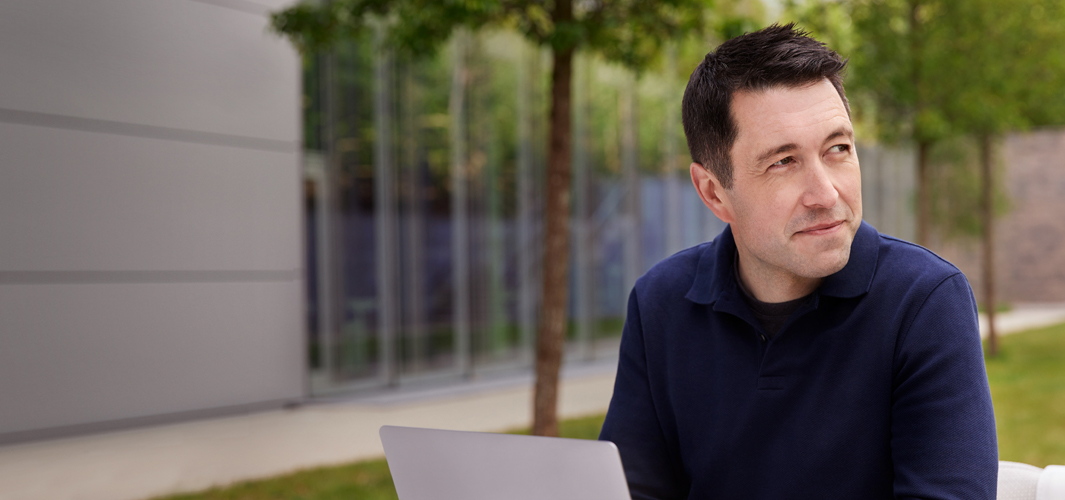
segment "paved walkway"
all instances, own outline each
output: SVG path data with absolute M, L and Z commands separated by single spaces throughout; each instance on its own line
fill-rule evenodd
M 996 314 L 997 333 L 1005 335 L 1035 328 L 1057 324 L 1065 322 L 1065 304 L 1022 304 L 1007 312 Z M 979 319 L 981 335 L 986 338 L 988 329 L 986 315 L 981 314 Z
M 251 478 L 267 477 L 299 469 L 383 456 L 377 429 L 384 424 L 480 431 L 501 431 L 530 426 L 531 413 L 531 376 L 472 383 L 460 388 L 397 393 L 355 400 L 306 405 L 296 408 L 0 447 L 0 500 L 140 500 L 169 493 L 194 491 Z M 612 392 L 614 362 L 566 370 L 560 392 L 560 414 L 565 418 L 605 413 Z
M 377 430 L 385 424 L 485 431 L 499 431 L 528 426 L 531 413 L 530 377 L 472 383 L 456 388 L 416 392 L 399 392 L 353 400 L 309 405 L 297 408 L 32 443 L 0 447 L 0 500 L 140 500 L 163 494 L 197 490 L 251 478 L 266 477 L 298 469 L 382 456 Z M 605 363 L 566 371 L 561 389 L 560 412 L 564 418 L 601 413 L 607 409 L 613 382 L 613 364 Z M 1056 306 L 1022 307 L 1000 315 L 997 321 L 1003 334 L 1065 321 L 1065 304 Z

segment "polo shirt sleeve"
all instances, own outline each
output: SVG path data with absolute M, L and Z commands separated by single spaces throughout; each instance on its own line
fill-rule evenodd
M 644 342 L 644 333 L 635 289 L 629 296 L 627 317 L 623 331 L 614 390 L 607 414 L 599 439 L 614 442 L 619 450 L 633 500 L 662 500 L 687 498 L 687 488 L 676 475 L 680 470 L 679 462 L 670 453 L 653 400 L 648 374 L 648 365 Z
M 894 491 L 896 499 L 924 499 L 993 500 L 996 495 L 998 460 L 994 415 L 985 368 L 973 294 L 963 274 L 955 273 L 934 286 L 911 320 L 908 328 L 904 326 L 897 341 L 895 352 L 891 418 L 891 451 L 895 474 Z

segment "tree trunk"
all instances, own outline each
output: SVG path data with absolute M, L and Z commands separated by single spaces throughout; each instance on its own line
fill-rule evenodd
M 924 247 L 928 247 L 929 241 L 931 218 L 931 204 L 929 184 L 929 177 L 928 152 L 930 144 L 922 141 L 917 143 L 917 195 L 916 206 L 917 218 L 916 243 Z
M 914 139 L 917 144 L 916 215 L 916 243 L 927 248 L 929 243 L 931 221 L 928 154 L 930 143 L 924 136 L 924 131 L 920 130 L 918 118 L 924 108 L 922 77 L 922 32 L 919 11 L 921 7 L 921 0 L 909 0 L 909 32 L 911 73 L 910 78 L 915 96 L 914 109 Z
M 545 235 L 541 318 L 537 339 L 536 362 L 536 379 L 534 395 L 533 435 L 558 436 L 557 408 L 559 375 L 566 324 L 568 286 L 570 197 L 571 189 L 571 95 L 573 48 L 555 48 L 553 52 L 549 142 L 548 146 L 549 154 L 546 177 Z M 572 6 L 568 0 L 556 1 L 554 19 L 556 23 L 572 20 Z
M 470 314 L 471 308 L 469 222 L 469 203 L 468 186 L 469 180 L 466 120 L 466 96 L 469 79 L 466 63 L 466 53 L 469 41 L 467 30 L 457 30 L 453 39 L 453 55 L 452 78 L 449 102 L 451 156 L 450 175 L 451 221 L 452 225 L 451 256 L 453 273 L 452 308 L 454 330 L 453 347 L 456 368 L 466 377 L 472 374 L 470 351 Z
M 982 198 L 983 248 L 983 267 L 984 303 L 986 311 L 988 327 L 989 355 L 995 356 L 998 350 L 995 323 L 996 304 L 995 295 L 994 250 L 994 215 L 993 194 L 994 184 L 992 164 L 992 137 L 988 134 L 983 134 L 980 139 Z

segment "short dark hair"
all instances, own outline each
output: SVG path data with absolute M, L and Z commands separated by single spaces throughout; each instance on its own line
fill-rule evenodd
M 737 125 L 731 112 L 732 95 L 738 91 L 760 91 L 775 87 L 800 87 L 827 78 L 835 87 L 849 115 L 849 106 L 842 84 L 842 73 L 847 61 L 802 30 L 790 23 L 783 26 L 775 24 L 761 30 L 730 39 L 708 54 L 692 73 L 683 96 L 682 109 L 682 121 L 692 161 L 710 170 L 727 190 L 732 186 L 732 168 L 730 152 L 738 133 Z

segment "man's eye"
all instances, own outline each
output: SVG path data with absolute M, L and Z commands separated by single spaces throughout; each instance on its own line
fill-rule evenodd
M 846 152 L 850 150 L 850 146 L 845 144 L 838 144 L 840 145 L 836 145 L 829 149 L 829 152 L 838 153 Z
M 793 162 L 795 160 L 791 157 L 786 157 L 780 160 L 779 160 L 771 165 L 772 166 L 781 166 L 789 164 Z

